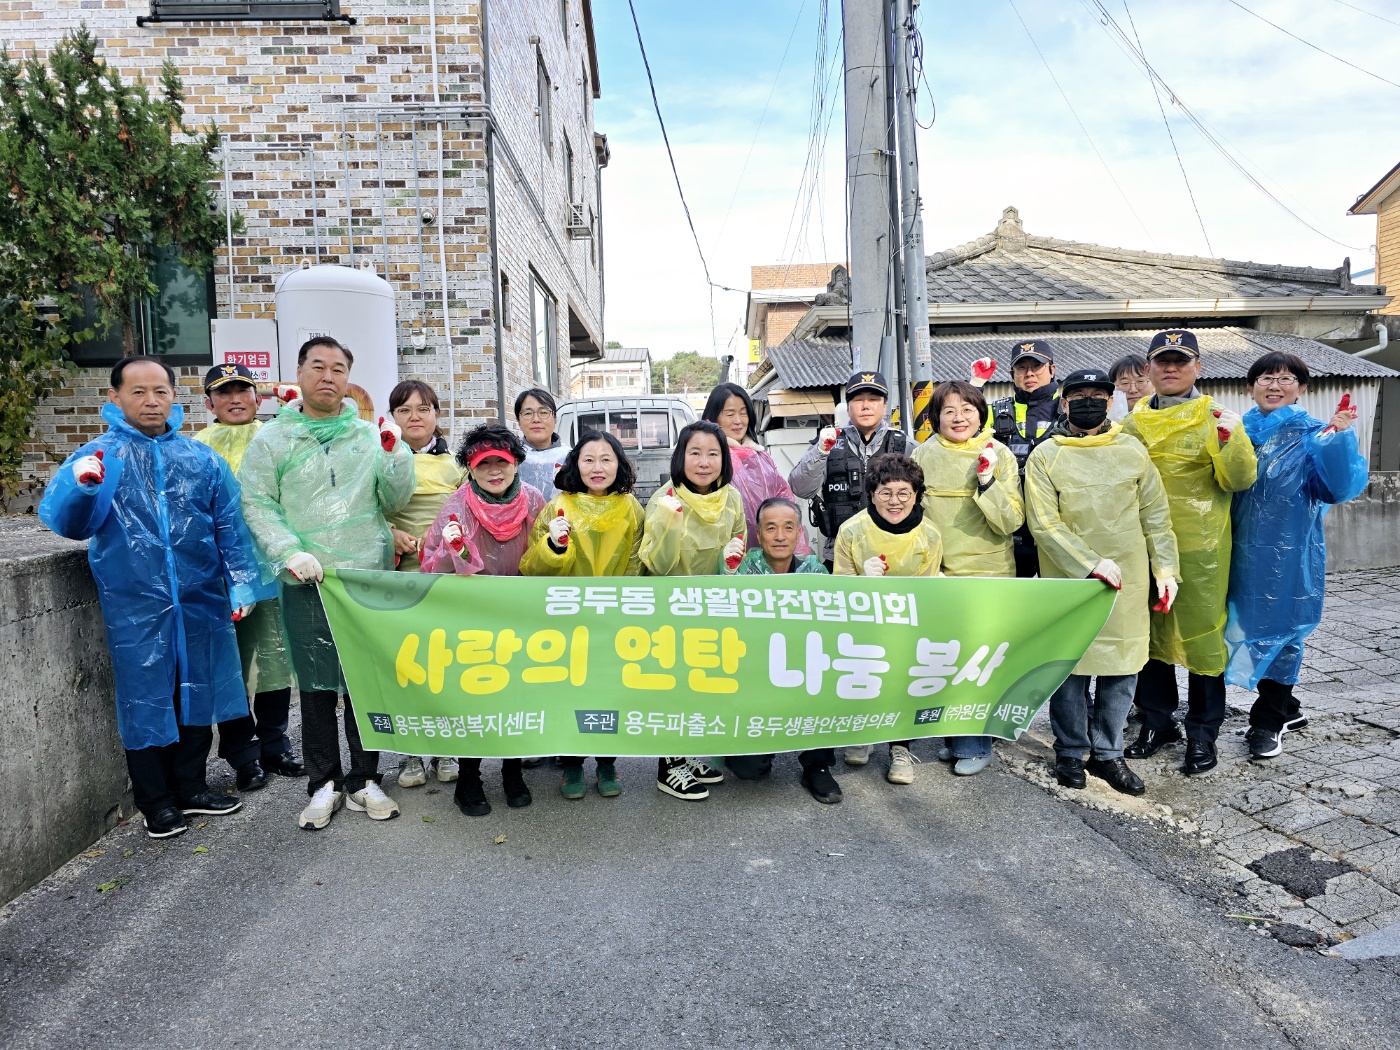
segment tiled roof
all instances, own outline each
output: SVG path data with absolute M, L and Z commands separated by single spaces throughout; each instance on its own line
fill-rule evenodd
M 1062 301 L 1247 298 L 1294 298 L 1384 295 L 1384 287 L 1351 284 L 1349 262 L 1333 269 L 1233 261 L 1114 248 L 1026 234 L 1015 207 L 1008 207 L 993 233 L 926 258 L 928 303 L 994 303 Z
M 785 389 L 795 390 L 844 386 L 852 373 L 850 342 L 828 338 L 813 338 L 782 343 L 766 348 L 766 359 L 753 374 L 749 382 L 751 388 L 770 372 L 776 371 L 778 384 Z
M 1010 352 L 1017 343 L 1031 339 L 1042 339 L 1054 348 L 1058 375 L 1086 367 L 1107 368 L 1117 359 L 1133 352 L 1144 356 L 1153 332 L 1149 330 L 1076 332 L 1019 332 L 1015 334 L 977 333 L 934 335 L 930 340 L 935 382 L 968 378 L 971 362 L 989 356 L 998 362 L 993 381 L 1009 382 Z M 1272 351 L 1286 351 L 1301 357 L 1315 377 L 1384 378 L 1400 374 L 1386 367 L 1305 338 L 1232 327 L 1194 328 L 1202 353 L 1202 379 L 1244 379 L 1251 364 L 1262 354 Z
M 649 348 L 625 348 L 609 347 L 604 350 L 602 360 L 609 363 L 618 362 L 646 362 L 649 358 Z

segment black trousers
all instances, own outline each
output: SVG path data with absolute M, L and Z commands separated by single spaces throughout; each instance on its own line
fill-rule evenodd
M 339 722 L 337 715 L 338 692 L 333 690 L 301 690 L 300 695 L 304 760 L 308 774 L 308 794 L 313 795 L 324 783 L 333 782 L 339 788 L 351 793 L 361 790 L 368 781 L 380 782 L 378 751 L 367 751 L 363 747 L 349 696 L 345 695 L 344 710 L 345 736 L 349 749 L 351 763 L 348 775 L 342 769 Z
M 253 699 L 250 715 L 219 723 L 218 755 L 236 771 L 259 759 L 285 754 L 291 750 L 291 743 L 286 732 L 288 726 L 291 688 L 259 692 Z
M 581 768 L 585 760 L 585 756 L 560 756 L 560 764 L 562 768 Z M 596 764 L 612 763 L 616 763 L 616 757 L 595 757 Z M 478 767 L 479 769 L 479 760 L 477 760 Z
M 1258 684 L 1258 697 L 1250 711 L 1250 726 L 1276 732 L 1286 724 L 1301 717 L 1301 703 L 1293 696 L 1293 685 L 1262 678 Z
M 775 754 L 732 756 L 725 757 L 725 766 L 740 780 L 753 781 L 770 774 Z M 799 753 L 799 762 L 804 770 L 828 768 L 834 761 L 834 748 L 821 748 L 808 750 Z
M 480 770 L 483 759 L 479 757 L 464 757 L 459 760 L 459 785 L 480 780 Z M 523 779 L 523 759 L 519 758 L 502 759 L 502 780 Z M 583 758 L 574 759 L 564 758 L 562 762 L 566 765 L 573 760 L 579 765 L 583 764 Z M 462 791 L 460 786 L 457 790 Z
M 206 766 L 213 736 L 211 727 L 179 725 L 179 740 L 168 745 L 125 751 L 136 806 L 144 815 L 150 817 L 167 808 L 179 808 L 180 803 L 207 791 Z
M 1187 739 L 1214 743 L 1226 713 L 1226 693 L 1224 675 L 1207 676 L 1191 672 L 1188 676 L 1187 709 L 1184 723 Z M 1138 676 L 1135 698 L 1145 728 L 1156 731 L 1168 728 L 1179 703 L 1175 666 L 1150 658 Z

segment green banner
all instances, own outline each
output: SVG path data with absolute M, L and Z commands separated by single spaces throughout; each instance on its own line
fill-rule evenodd
M 366 748 L 422 755 L 500 757 L 543 755 L 715 755 L 761 753 L 936 736 L 989 735 L 1014 740 L 1076 664 L 1110 613 L 1116 593 L 1097 581 L 840 577 L 817 575 L 595 579 L 462 576 L 329 569 L 320 589 Z

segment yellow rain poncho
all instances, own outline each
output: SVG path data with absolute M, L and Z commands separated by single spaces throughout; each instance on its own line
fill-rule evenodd
M 293 684 L 292 668 L 282 624 L 282 614 L 279 600 L 274 598 L 257 604 L 252 611 L 235 625 L 245 685 L 248 695 L 285 688 Z M 246 424 L 231 425 L 216 422 L 193 435 L 194 439 L 210 447 L 228 462 L 231 472 L 237 473 L 245 452 L 261 427 L 261 421 L 254 420 Z
M 993 483 L 984 490 L 979 487 L 976 471 L 978 461 L 991 435 L 987 431 L 959 444 L 936 434 L 916 449 L 911 457 L 924 471 L 926 490 L 923 501 L 926 517 L 936 528 L 943 542 L 942 571 L 950 576 L 1015 577 L 1012 537 L 1024 519 L 1020 481 L 1014 456 L 1003 444 L 993 441 L 996 457 Z
M 1180 594 L 1168 615 L 1153 615 L 1149 657 L 1204 675 L 1219 675 L 1226 669 L 1227 653 L 1223 637 L 1227 617 L 1226 602 L 1232 544 L 1231 515 L 1232 493 L 1248 489 L 1255 481 L 1258 466 L 1254 450 L 1243 424 L 1236 427 L 1224 447 L 1217 438 L 1214 401 L 1204 395 L 1170 407 L 1155 410 L 1145 397 L 1122 423 L 1124 433 L 1141 440 L 1159 471 L 1168 496 L 1180 560 Z
M 839 530 L 834 545 L 833 575 L 864 575 L 863 565 L 869 558 L 885 555 L 888 576 L 935 576 L 939 574 L 943 555 L 942 541 L 939 531 L 926 514 L 917 526 L 905 533 L 890 533 L 881 528 L 872 517 L 873 511 L 868 508 L 846 521 Z
M 466 473 L 453 456 L 445 452 L 439 454 L 420 452 L 414 456 L 415 478 L 415 489 L 407 504 L 401 510 L 384 515 L 390 526 L 415 537 L 421 542 L 447 500 L 463 483 Z M 397 567 L 398 571 L 421 572 L 419 556 L 416 552 L 401 555 Z
M 237 475 L 244 453 L 257 434 L 262 425 L 261 421 L 255 419 L 246 424 L 232 425 L 216 422 L 193 434 L 193 439 L 208 446 L 218 453 L 228 464 L 232 472 Z
M 1100 559 L 1112 559 L 1122 571 L 1123 585 L 1107 622 L 1072 673 L 1083 675 L 1135 675 L 1148 660 L 1150 619 L 1162 619 L 1161 614 L 1149 614 L 1149 567 L 1153 575 L 1179 577 L 1178 553 L 1171 527 L 1167 495 L 1158 472 L 1141 443 L 1114 424 L 1106 433 L 1076 437 L 1058 431 L 1031 453 L 1026 468 L 1025 495 L 1028 524 L 1037 545 L 1042 578 L 1086 579 Z
M 733 537 L 744 538 L 746 529 L 742 497 L 734 485 L 726 485 L 708 494 L 696 493 L 678 482 L 657 488 L 648 501 L 645 520 L 645 531 L 640 550 L 640 559 L 648 575 L 659 576 L 715 575 L 723 572 L 723 549 Z M 679 513 L 663 505 L 668 489 L 683 503 Z
M 630 494 L 599 495 L 560 493 L 545 506 L 532 527 L 529 546 L 520 563 L 521 574 L 527 576 L 638 576 L 641 572 L 640 552 L 645 514 L 639 502 Z M 568 543 L 562 553 L 555 553 L 548 544 L 548 525 L 562 511 L 571 526 Z

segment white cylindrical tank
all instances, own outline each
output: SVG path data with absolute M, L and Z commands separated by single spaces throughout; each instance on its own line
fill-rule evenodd
M 317 335 L 330 335 L 353 354 L 350 382 L 363 388 L 373 402 L 375 415 L 388 415 L 388 395 L 398 381 L 396 306 L 392 286 L 368 268 L 360 269 L 334 264 L 303 265 L 282 275 L 274 286 L 280 370 L 284 382 L 295 382 L 298 350 L 305 341 Z

